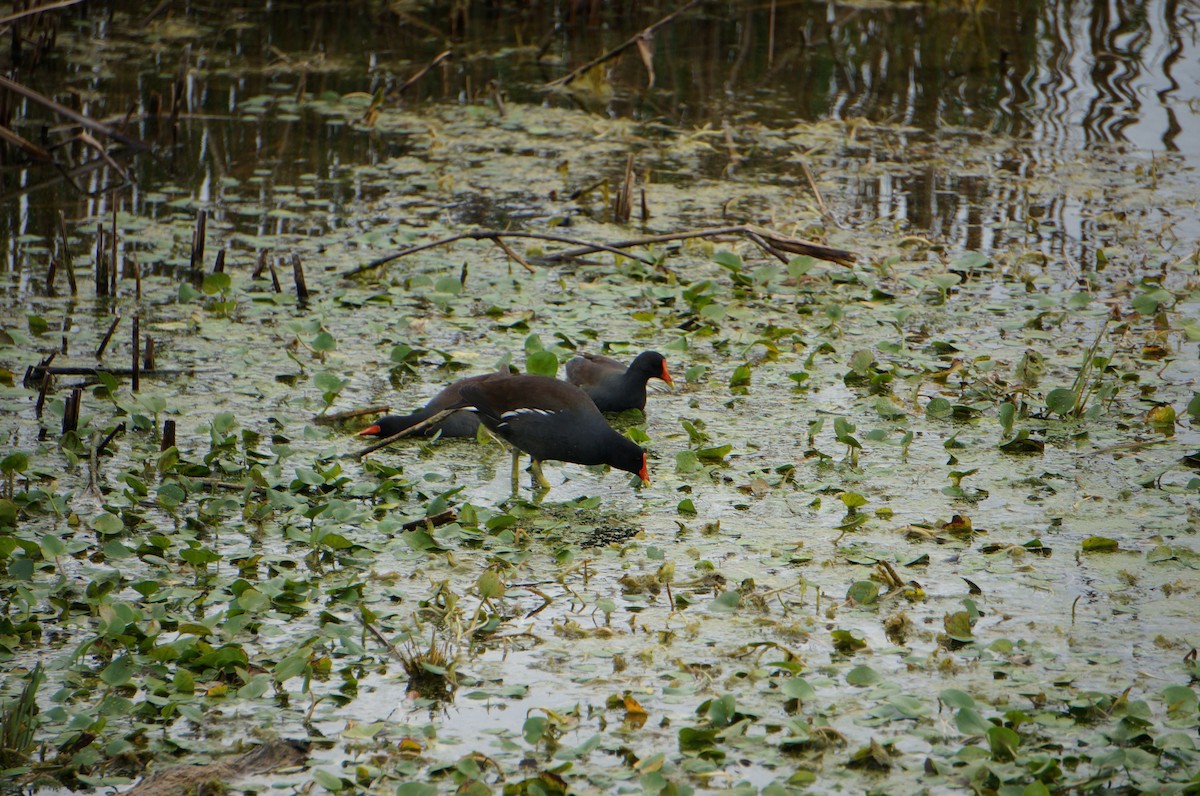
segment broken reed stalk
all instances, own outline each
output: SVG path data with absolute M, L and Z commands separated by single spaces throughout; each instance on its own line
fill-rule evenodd
M 353 454 L 357 459 L 389 445 L 393 442 L 412 435 L 439 422 L 456 411 L 461 411 L 457 409 L 449 409 L 441 411 L 422 421 Z
M 160 451 L 164 451 L 176 445 L 176 421 L 171 419 L 164 420 L 162 436 L 160 447 Z
M 139 316 L 135 314 L 132 319 L 132 330 L 131 383 L 131 390 L 135 393 L 139 391 L 140 387 L 140 321 Z
M 62 424 L 62 432 L 65 436 L 66 433 L 77 431 L 82 393 L 82 388 L 74 388 L 70 393 L 65 403 Z
M 643 41 L 649 40 L 657 29 L 673 21 L 682 14 L 699 4 L 700 0 L 691 0 L 690 2 L 645 28 L 617 47 L 573 70 L 566 75 L 552 81 L 546 85 L 553 87 L 566 85 L 593 68 L 619 55 L 629 48 L 635 46 L 640 46 Z
M 135 253 L 131 252 L 129 261 L 132 267 L 133 277 L 135 281 L 135 297 L 139 302 L 142 297 L 142 287 L 140 266 L 137 260 Z
M 836 226 L 836 222 L 828 208 L 823 198 L 814 176 L 810 168 L 805 160 L 802 159 L 799 161 L 804 175 L 815 198 L 819 208 L 823 222 L 829 225 Z
M 298 254 L 292 254 L 292 266 L 294 279 L 298 298 L 303 302 L 309 300 L 309 291 L 306 284 L 302 263 Z
M 107 332 L 102 339 L 96 353 L 96 360 L 102 359 L 105 351 L 121 319 L 121 315 L 117 315 L 113 320 Z
M 111 246 L 110 269 L 110 295 L 117 296 L 118 269 L 118 260 L 117 255 L 118 249 L 117 226 L 118 203 L 114 195 L 112 205 L 113 210 L 112 215 Z
M 275 293 L 282 293 L 282 288 L 274 262 L 273 258 L 268 258 L 268 264 L 274 290 Z
M 260 249 L 256 264 L 252 272 L 251 277 L 252 280 L 257 280 L 263 273 L 266 269 L 267 251 Z
M 52 254 L 50 255 L 46 284 L 46 292 L 52 296 L 54 293 L 54 285 L 58 262 L 56 257 Z
M 147 335 L 145 339 L 143 358 L 143 371 L 154 371 L 156 367 L 155 345 L 153 337 Z
M 226 252 L 225 248 L 221 248 L 218 252 L 214 266 L 213 273 L 215 274 L 224 273 Z
M 318 415 L 311 418 L 310 422 L 320 425 L 331 425 L 346 420 L 369 415 L 382 414 L 390 411 L 391 405 L 378 405 L 326 415 Z
M 99 455 L 103 453 L 105 449 L 118 433 L 123 433 L 126 429 L 126 422 L 121 422 L 100 442 L 96 449 L 96 454 Z
M 39 420 L 42 416 L 46 398 L 51 382 L 51 374 L 47 371 L 45 371 L 38 392 L 38 397 L 35 406 L 35 415 Z
M 70 250 L 65 221 L 65 215 L 63 211 L 59 209 L 59 232 L 61 244 L 60 257 L 67 274 L 69 286 L 72 296 L 77 295 L 78 290 L 73 267 L 73 259 Z
M 95 257 L 95 278 L 96 296 L 104 297 L 109 295 L 109 281 L 104 246 L 104 232 L 102 224 L 98 224 Z
M 198 213 L 193 232 L 190 261 L 190 269 L 194 273 L 201 269 L 203 264 L 206 229 L 206 211 L 202 208 Z
M 617 194 L 614 206 L 614 219 L 621 224 L 629 221 L 632 213 L 632 202 L 634 175 L 634 153 L 628 153 L 623 180 Z

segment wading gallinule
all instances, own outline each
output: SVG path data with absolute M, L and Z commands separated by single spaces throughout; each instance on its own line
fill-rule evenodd
M 531 471 L 543 488 L 550 487 L 540 468 L 541 461 L 550 460 L 589 465 L 604 464 L 635 474 L 648 484 L 646 454 L 640 446 L 611 428 L 595 405 L 581 389 L 565 382 L 538 375 L 500 375 L 461 386 L 459 403 L 450 405 L 474 411 L 487 428 L 514 446 L 514 485 L 519 450 L 528 453 L 532 459 Z
M 500 372 L 469 377 L 450 384 L 438 393 L 421 409 L 404 416 L 391 415 L 382 417 L 374 424 L 358 432 L 359 436 L 389 437 L 415 425 L 460 402 L 462 387 L 506 375 Z M 443 437 L 475 437 L 480 422 L 475 413 L 463 410 L 456 412 L 418 432 L 425 436 L 431 436 L 440 431 Z
M 621 411 L 634 408 L 644 410 L 646 402 L 646 387 L 648 379 L 659 378 L 673 386 L 673 380 L 668 371 L 665 358 L 659 352 L 647 351 L 638 355 L 628 367 L 610 357 L 583 354 L 572 359 L 565 366 L 567 380 L 587 393 L 601 411 Z

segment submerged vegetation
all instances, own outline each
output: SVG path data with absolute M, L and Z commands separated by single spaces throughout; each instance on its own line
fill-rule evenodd
M 117 148 L 53 196 L 6 172 L 6 188 L 33 202 L 8 224 L 0 344 L 0 667 L 0 758 L 5 784 L 29 792 L 126 785 L 151 772 L 133 793 L 204 787 L 374 793 L 761 792 L 1193 793 L 1200 787 L 1200 701 L 1195 614 L 1200 441 L 1200 228 L 1192 161 L 1184 154 L 1030 140 L 977 127 L 728 112 L 719 126 L 593 109 L 668 102 L 661 88 L 686 54 L 631 45 L 611 78 L 594 71 L 534 102 L 528 80 L 413 99 L 380 71 L 451 82 L 486 59 L 384 60 L 373 85 L 349 64 L 297 51 L 245 64 L 219 37 L 248 42 L 266 23 L 247 10 L 227 24 L 181 8 L 139 22 L 118 3 L 110 19 L 60 15 L 45 71 L 88 57 L 101 73 L 145 47 L 195 105 L 136 126 L 155 156 Z M 508 453 L 492 440 L 409 439 L 359 458 L 363 415 L 419 406 L 451 380 L 505 366 L 552 376 L 578 351 L 605 352 L 625 361 L 647 348 L 665 353 L 677 384 L 613 423 L 649 451 L 651 485 L 637 488 L 623 472 L 547 465 L 552 490 L 534 502 L 508 496 Z M 486 61 L 529 69 L 527 48 L 494 48 Z M 600 54 L 673 10 L 662 8 L 570 66 Z M 198 171 L 163 172 L 169 153 L 195 153 Z M 29 141 L 41 116 L 5 119 Z M 581 254 L 554 237 L 612 246 Z M 799 239 L 824 247 L 811 256 L 785 247 Z

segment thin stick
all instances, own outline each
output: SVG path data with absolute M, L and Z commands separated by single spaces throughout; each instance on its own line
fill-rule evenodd
M 441 411 L 422 421 L 376 443 L 354 454 L 358 458 L 380 449 L 398 440 L 409 436 L 439 422 L 460 409 L 449 409 Z
M 301 301 L 307 301 L 309 297 L 309 292 L 306 283 L 305 277 L 301 260 L 298 254 L 293 254 L 292 259 L 293 274 L 298 298 Z
M 6 77 L 0 75 L 0 87 L 7 89 L 49 109 L 75 123 L 138 150 L 147 150 L 150 148 L 144 142 L 121 133 L 104 124 L 97 122 L 62 105 L 49 98 Z
M 105 437 L 97 447 L 96 452 L 97 455 L 102 454 L 108 445 L 118 433 L 123 433 L 126 429 L 126 422 L 121 422 Z
M 112 205 L 111 255 L 110 260 L 110 294 L 114 296 L 117 294 L 118 268 L 118 261 L 117 256 L 118 248 L 117 227 L 118 203 L 114 194 Z
M 77 286 L 73 266 L 73 259 L 70 251 L 69 244 L 65 222 L 65 216 L 63 211 L 59 209 L 59 229 L 61 241 L 61 253 L 63 264 L 67 273 L 70 290 L 72 295 L 77 295 Z
M 132 333 L 131 386 L 132 392 L 138 392 L 140 388 L 140 321 L 139 316 L 135 314 L 132 320 Z
M 671 22 L 677 17 L 697 5 L 701 0 L 692 0 L 687 4 L 647 27 L 617 47 L 573 70 L 566 75 L 550 82 L 548 86 L 560 86 L 568 84 L 582 74 L 599 65 L 615 57 L 644 39 L 649 38 L 658 28 Z
M 225 248 L 221 248 L 218 252 L 214 266 L 213 273 L 224 273 L 226 252 Z
M 421 69 L 400 86 L 387 94 L 390 96 L 401 94 L 417 82 L 432 69 L 440 64 L 444 61 L 452 56 L 453 50 L 446 50 L 438 55 L 428 64 Z
M 781 250 L 794 254 L 801 254 L 849 267 L 856 259 L 857 255 L 853 252 L 798 239 L 751 225 L 736 225 L 732 226 L 658 235 L 621 241 L 609 244 L 609 248 L 622 248 L 647 245 L 703 237 L 717 237 L 737 234 L 748 235 L 753 232 Z M 574 258 L 593 253 L 601 249 L 589 246 L 577 249 L 553 253 L 536 258 L 538 262 L 551 262 Z
M 836 225 L 836 222 L 828 208 L 823 198 L 814 176 L 807 162 L 802 159 L 799 161 L 802 170 L 812 192 L 816 200 L 821 213 L 822 219 L 826 224 Z
M 66 7 L 77 4 L 85 0 L 61 0 L 57 2 L 45 5 L 32 8 L 0 18 L 0 25 L 4 25 L 21 19 L 48 11 Z
M 353 276 L 386 264 L 396 259 L 437 246 L 452 243 L 462 239 L 485 240 L 493 240 L 503 237 L 513 237 L 535 239 L 586 247 L 588 252 L 607 251 L 625 257 L 636 259 L 648 265 L 654 265 L 654 261 L 649 258 L 624 251 L 617 247 L 583 241 L 578 239 L 549 234 L 507 231 L 478 230 L 454 235 L 408 248 L 396 253 L 391 254 L 345 272 L 344 276 Z
M 156 367 L 155 346 L 153 337 L 147 335 L 145 341 L 143 361 L 143 371 L 154 371 Z
M 758 234 L 754 232 L 749 232 L 748 236 L 752 241 L 765 251 L 769 253 L 777 258 L 786 265 L 790 259 L 785 254 L 777 249 L 769 243 Z
M 104 336 L 96 352 L 96 359 L 102 359 L 104 353 L 122 317 L 118 314 L 113 320 L 107 332 Z
M 58 259 L 52 254 L 50 255 L 46 284 L 46 292 L 52 295 L 54 294 L 54 283 L 56 275 Z
M 624 223 L 629 221 L 632 211 L 632 198 L 634 175 L 634 156 L 632 152 L 627 154 L 627 160 L 622 183 L 618 191 L 614 206 L 614 220 Z
M 276 293 L 281 293 L 282 290 L 280 282 L 273 259 L 269 258 L 268 261 L 269 268 L 275 294 Z
M 515 252 L 509 245 L 504 242 L 502 238 L 496 238 L 492 241 L 497 244 L 510 258 L 514 260 L 530 273 L 536 273 L 535 268 L 522 257 Z
M 346 420 L 365 416 L 385 413 L 391 410 L 391 405 L 377 405 L 358 409 L 350 410 L 332 414 L 322 415 L 318 415 L 311 418 L 310 422 L 320 425 L 331 425 Z
M 142 289 L 140 265 L 137 260 L 135 253 L 131 252 L 130 255 L 130 262 L 133 270 L 133 274 L 135 281 L 135 298 L 140 301 L 142 297 Z
M 106 267 L 104 248 L 104 232 L 102 224 L 98 224 L 97 229 L 97 236 L 95 256 L 95 285 L 96 295 L 100 297 L 107 296 L 108 292 L 109 282 Z
M 35 377 L 45 372 L 52 375 L 93 377 L 102 372 L 118 377 L 131 376 L 132 371 L 128 368 L 124 368 L 69 366 L 61 366 L 45 367 L 41 365 L 30 366 L 30 374 Z M 198 372 L 213 372 L 211 371 L 198 371 L 192 368 L 178 369 L 159 369 L 155 368 L 153 374 L 159 376 L 194 375 Z M 147 372 L 142 375 L 149 375 Z
M 191 251 L 190 269 L 194 272 L 201 268 L 203 264 L 206 230 L 206 211 L 202 209 L 198 211 L 194 228 Z
M 160 451 L 164 451 L 176 445 L 176 421 L 172 419 L 167 419 L 164 421 L 162 437 L 160 445 Z
M 52 156 L 49 151 L 29 141 L 11 130 L 7 126 L 0 125 L 0 139 L 5 141 L 22 150 L 32 158 L 42 162 L 49 162 L 53 160 Z
M 36 418 L 41 419 L 43 412 L 47 394 L 51 381 L 51 373 L 45 372 L 39 389 L 38 396 L 35 406 L 35 414 Z
M 131 181 L 128 174 L 111 156 L 100 142 L 85 131 L 79 131 L 77 137 L 84 145 L 94 150 L 100 158 L 122 178 L 122 183 L 127 184 Z
M 364 626 L 402 666 L 408 666 L 404 658 L 399 652 L 374 625 L 369 622 L 360 614 L 360 620 Z

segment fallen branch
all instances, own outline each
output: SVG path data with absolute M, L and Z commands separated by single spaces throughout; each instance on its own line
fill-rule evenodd
M 380 449 L 398 440 L 412 435 L 434 425 L 459 409 L 449 409 L 441 411 L 422 421 L 376 443 L 354 454 L 354 457 L 359 458 Z
M 717 237 L 738 234 L 745 235 L 774 256 L 780 257 L 780 252 L 809 256 L 849 267 L 855 262 L 857 255 L 853 252 L 799 239 L 752 225 L 739 225 L 649 236 L 607 244 L 603 250 L 614 248 L 620 249 L 702 237 Z M 602 249 L 591 246 L 544 255 L 536 260 L 545 263 L 570 259 L 593 253 Z
M 645 28 L 617 47 L 573 70 L 566 75 L 548 83 L 547 86 L 564 86 L 591 69 L 619 55 L 629 48 L 635 46 L 644 47 L 643 43 L 649 40 L 657 29 L 671 22 L 680 15 L 699 4 L 700 0 L 690 0 L 692 1 Z M 650 70 L 650 79 L 653 84 L 653 72 Z M 646 61 L 645 49 L 643 51 L 643 61 Z
M 505 237 L 515 237 L 542 240 L 586 247 L 588 252 L 607 251 L 622 256 L 637 259 L 648 265 L 655 264 L 652 259 L 622 251 L 620 247 L 612 247 L 602 244 L 592 244 L 575 238 L 539 233 L 504 231 L 477 230 L 458 234 L 414 246 L 372 261 L 345 272 L 344 276 L 350 277 L 377 268 L 395 260 L 427 249 L 467 239 L 496 241 Z
M 744 235 L 769 254 L 787 264 L 789 255 L 806 255 L 850 268 L 858 257 L 854 252 L 796 238 L 752 225 L 744 224 L 732 226 L 650 236 L 607 244 L 595 243 L 548 234 L 481 230 L 458 234 L 417 245 L 377 259 L 347 271 L 343 276 L 350 277 L 380 267 L 394 260 L 432 248 L 466 239 L 493 240 L 511 257 L 528 270 L 533 270 L 526 259 L 521 258 L 508 246 L 500 242 L 503 237 L 519 237 L 574 244 L 577 248 L 532 258 L 534 262 L 545 264 L 567 260 L 598 252 L 605 251 L 638 260 L 647 265 L 656 265 L 655 260 L 626 251 L 633 247 L 696 238 Z

